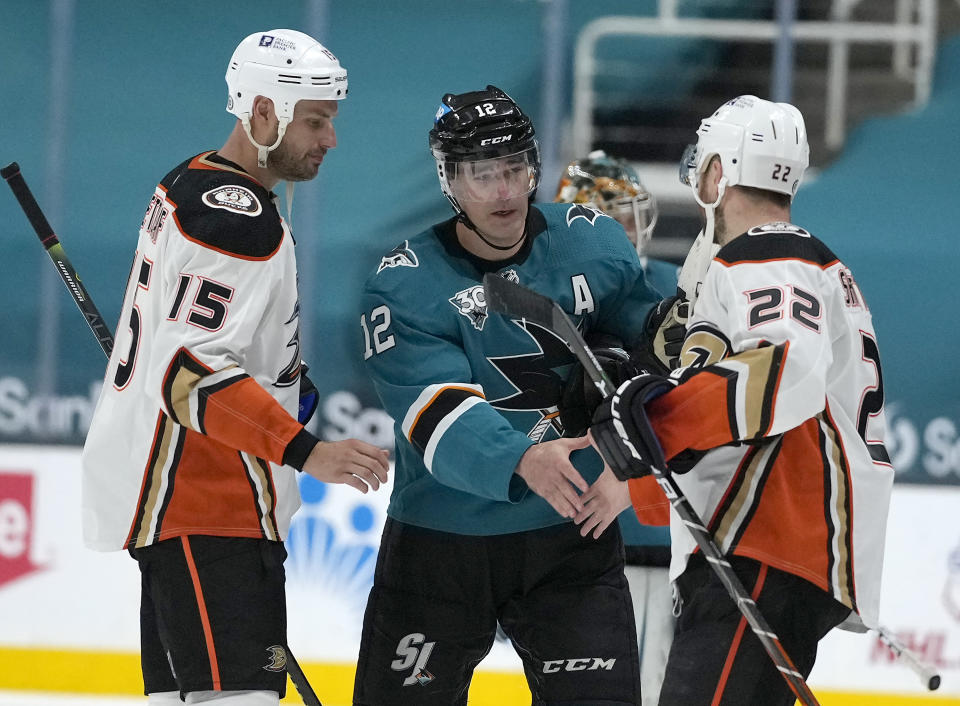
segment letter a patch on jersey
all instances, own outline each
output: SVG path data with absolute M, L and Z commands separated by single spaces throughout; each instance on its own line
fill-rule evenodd
M 227 185 L 212 189 L 203 194 L 202 201 L 211 207 L 230 211 L 253 217 L 260 215 L 262 211 L 261 205 L 255 194 L 247 188 L 237 185 Z
M 575 204 L 570 207 L 566 214 L 566 222 L 569 227 L 577 218 L 583 218 L 588 221 L 591 225 L 595 225 L 597 218 L 602 217 L 610 217 L 600 210 L 593 207 L 581 204 Z

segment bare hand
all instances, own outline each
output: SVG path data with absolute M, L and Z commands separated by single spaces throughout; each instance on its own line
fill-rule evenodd
M 583 502 L 583 509 L 574 517 L 574 522 L 581 525 L 580 535 L 586 538 L 592 529 L 596 528 L 593 536 L 596 540 L 616 518 L 621 512 L 631 506 L 631 502 L 628 483 L 617 479 L 610 468 L 605 466 L 604 471 L 581 498 Z
M 357 439 L 347 439 L 342 441 L 317 443 L 308 456 L 302 470 L 318 480 L 328 483 L 340 483 L 349 485 L 364 493 L 368 492 L 368 487 L 376 490 L 388 480 L 389 456 L 387 451 Z
M 571 518 L 583 508 L 577 488 L 581 492 L 586 492 L 589 486 L 570 461 L 569 457 L 572 451 L 585 448 L 590 445 L 590 438 L 586 436 L 578 438 L 561 438 L 534 445 L 525 452 L 517 466 L 515 473 L 525 480 L 529 488 L 546 500 L 561 516 Z

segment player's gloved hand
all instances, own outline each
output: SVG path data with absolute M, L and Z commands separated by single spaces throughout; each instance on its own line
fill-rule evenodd
M 301 362 L 299 397 L 298 420 L 301 424 L 306 425 L 312 417 L 317 408 L 319 400 L 319 395 L 318 391 L 312 382 L 307 376 L 308 367 L 306 363 Z
M 590 378 L 579 361 L 574 364 L 562 388 L 560 401 L 558 405 L 560 421 L 566 437 L 579 437 L 586 433 L 594 412 L 604 399 Z M 634 368 L 626 351 L 618 347 L 590 348 L 614 387 L 637 374 L 638 370 Z
M 634 362 L 637 367 L 652 373 L 666 374 L 679 366 L 679 358 L 686 333 L 686 327 L 689 316 L 689 306 L 687 300 L 675 295 L 660 301 L 649 313 L 644 328 L 644 344 L 633 353 Z
M 654 467 L 666 470 L 666 462 L 661 445 L 652 428 L 644 405 L 674 388 L 677 383 L 660 375 L 643 374 L 621 384 L 614 394 L 605 399 L 595 412 L 590 430 L 594 443 L 604 460 L 619 480 L 642 477 L 651 474 Z

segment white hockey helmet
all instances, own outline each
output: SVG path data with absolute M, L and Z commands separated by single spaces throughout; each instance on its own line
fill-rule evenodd
M 680 165 L 680 181 L 693 187 L 696 192 L 696 182 L 714 154 L 720 157 L 724 178 L 728 186 L 745 186 L 768 190 L 794 196 L 809 162 L 809 149 L 803 117 L 798 108 L 786 103 L 776 103 L 745 94 L 726 102 L 708 118 L 703 119 L 697 133 L 699 137 L 697 144 L 688 146 Z
M 348 92 L 347 73 L 334 54 L 310 36 L 298 31 L 287 29 L 276 29 L 252 34 L 241 41 L 231 57 L 225 77 L 228 88 L 227 111 L 240 119 L 251 141 L 260 151 L 261 166 L 265 166 L 266 153 L 278 146 L 288 124 L 293 116 L 295 104 L 301 100 L 343 100 Z M 280 125 L 278 139 L 272 147 L 264 147 L 254 141 L 249 128 L 249 119 L 257 95 L 270 98 Z

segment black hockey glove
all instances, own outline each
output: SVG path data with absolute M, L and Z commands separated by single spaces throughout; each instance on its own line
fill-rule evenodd
M 632 353 L 633 361 L 638 368 L 651 373 L 666 374 L 679 366 L 679 358 L 686 333 L 686 326 L 689 315 L 688 301 L 677 296 L 672 296 L 661 301 L 649 312 L 644 328 L 643 344 Z
M 558 406 L 560 420 L 566 437 L 579 437 L 587 432 L 594 412 L 603 400 L 593 381 L 586 375 L 583 366 L 577 361 L 571 370 L 561 390 L 561 398 Z M 630 364 L 630 357 L 624 349 L 617 347 L 590 348 L 608 377 L 615 386 L 637 374 L 637 370 Z
M 614 394 L 604 400 L 595 412 L 590 430 L 602 457 L 618 479 L 622 481 L 650 475 L 654 467 L 666 471 L 666 461 L 659 441 L 651 426 L 644 405 L 674 388 L 677 383 L 660 375 L 643 374 L 620 385 Z
M 319 400 L 319 394 L 317 389 L 312 382 L 307 376 L 308 367 L 305 363 L 301 362 L 299 397 L 298 420 L 301 424 L 306 425 L 312 417 L 317 408 Z

